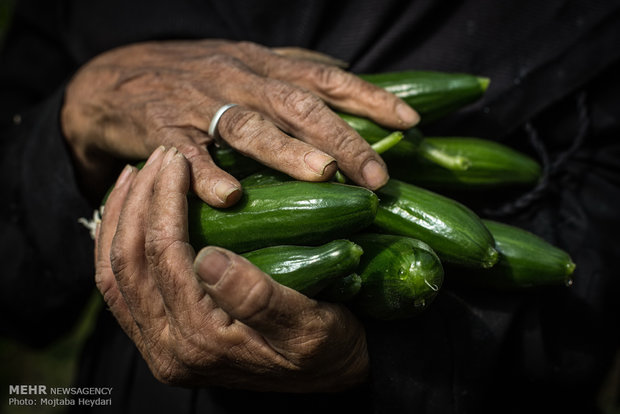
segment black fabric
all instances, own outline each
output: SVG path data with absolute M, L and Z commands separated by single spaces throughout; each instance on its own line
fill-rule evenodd
M 103 312 L 91 341 L 87 345 L 78 385 L 114 386 L 113 407 L 100 407 L 99 412 L 180 412 L 237 413 L 249 410 L 277 412 L 470 413 L 497 412 L 541 412 L 596 413 L 596 395 L 619 343 L 620 312 L 617 297 L 620 287 L 613 262 L 620 251 L 615 231 L 619 226 L 620 189 L 619 102 L 620 45 L 618 1 L 496 1 L 442 2 L 427 0 L 288 1 L 140 0 L 127 1 L 21 0 L 0 61 L 1 179 L 6 199 L 0 204 L 2 269 L 0 304 L 5 319 L 1 334 L 16 336 L 30 343 L 45 343 L 69 328 L 93 288 L 92 241 L 76 219 L 90 216 L 92 207 L 80 195 L 58 123 L 64 85 L 78 67 L 105 50 L 133 42 L 157 39 L 221 38 L 253 41 L 269 46 L 298 46 L 318 50 L 349 62 L 354 73 L 417 69 L 471 72 L 493 79 L 483 100 L 425 129 L 428 134 L 473 135 L 497 140 L 537 157 L 545 166 L 548 180 L 533 194 L 518 192 L 458 195 L 483 216 L 501 219 L 532 231 L 568 251 L 578 265 L 573 286 L 522 293 L 483 292 L 458 285 L 458 274 L 448 271 L 445 286 L 427 313 L 410 320 L 391 323 L 366 320 L 372 371 L 370 383 L 349 392 L 330 395 L 290 395 L 219 389 L 195 390 L 163 386 L 154 379 L 136 349 L 107 312 Z
M 58 113 L 62 99 L 62 87 L 57 86 L 58 90 L 39 105 L 16 116 L 17 126 L 2 130 L 2 158 L 0 181 L 4 194 L 0 209 L 1 228 L 0 245 L 3 267 L 0 282 L 0 308 L 5 319 L 0 332 L 18 337 L 33 345 L 43 345 L 67 332 L 77 320 L 93 286 L 92 280 L 93 266 L 92 242 L 83 225 L 78 223 L 78 217 L 91 217 L 93 210 L 79 194 L 72 169 L 71 161 L 59 128 Z

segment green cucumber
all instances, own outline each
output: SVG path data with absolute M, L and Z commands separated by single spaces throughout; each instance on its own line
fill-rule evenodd
M 352 273 L 347 276 L 338 278 L 333 281 L 317 294 L 316 298 L 322 300 L 333 302 L 347 302 L 353 299 L 357 295 L 361 288 L 362 284 L 362 279 L 360 275 L 356 273 Z
M 270 185 L 286 182 L 295 180 L 293 178 L 286 174 L 276 170 L 268 168 L 262 170 L 254 173 L 240 180 L 240 182 L 243 188 Z
M 376 319 L 385 320 L 402 319 L 414 316 L 427 309 L 436 296 L 443 282 L 444 271 L 439 258 L 427 244 L 413 238 L 393 235 L 368 233 L 354 235 L 350 239 L 363 248 L 364 254 L 362 255 L 358 272 L 362 280 L 362 285 L 360 290 L 353 300 L 353 306 L 359 312 Z
M 498 259 L 498 254 L 494 247 L 494 239 L 479 217 L 466 206 L 456 201 L 428 190 L 391 178 L 386 185 L 377 191 L 380 201 L 373 227 L 384 233 L 398 234 L 419 239 L 431 246 L 443 261 L 464 266 L 488 268 L 494 265 Z
M 333 183 L 317 183 L 297 181 L 291 181 L 277 184 L 245 188 L 243 196 L 234 206 L 224 209 L 213 208 L 195 197 L 190 197 L 188 212 L 190 235 L 190 241 L 196 250 L 208 245 L 217 245 L 239 253 L 270 246 L 286 244 L 321 244 L 337 238 L 342 238 L 371 224 L 375 216 L 378 202 L 377 197 L 373 192 L 362 187 Z
M 428 123 L 439 119 L 482 97 L 489 84 L 489 78 L 480 77 L 464 73 L 454 73 L 431 71 L 403 71 L 397 72 L 359 75 L 365 80 L 383 88 L 393 93 L 405 101 L 421 115 L 421 123 Z
M 405 131 L 403 139 L 393 146 L 391 150 L 385 152 L 382 157 L 387 164 L 390 171 L 394 168 L 398 170 L 409 168 L 414 160 L 421 158 L 448 169 L 465 170 L 469 167 L 469 162 L 467 158 L 444 151 L 428 142 L 417 128 L 412 128 Z M 354 129 L 370 144 L 374 145 L 390 132 L 369 119 L 339 112 L 339 116 Z
M 528 288 L 540 286 L 568 286 L 572 284 L 572 275 L 576 266 L 567 252 L 553 245 L 536 235 L 526 230 L 507 224 L 490 220 L 483 220 L 485 226 L 489 229 L 495 240 L 495 244 L 499 254 L 498 263 L 491 269 L 464 272 L 463 276 L 468 281 L 480 286 L 503 290 L 511 290 Z
M 466 170 L 450 169 L 443 168 L 418 156 L 416 162 L 411 162 L 407 165 L 403 163 L 388 163 L 390 170 L 390 175 L 396 178 L 432 189 L 482 189 L 535 184 L 541 178 L 541 167 L 539 163 L 530 157 L 502 144 L 489 140 L 470 137 L 426 137 L 425 141 L 444 153 L 452 154 L 469 160 L 469 166 Z
M 316 294 L 337 278 L 345 276 L 356 270 L 363 252 L 362 248 L 349 240 L 338 239 L 319 246 L 306 246 L 288 245 L 272 246 L 244 253 L 243 256 L 279 283 L 298 291 L 308 296 L 312 296 Z

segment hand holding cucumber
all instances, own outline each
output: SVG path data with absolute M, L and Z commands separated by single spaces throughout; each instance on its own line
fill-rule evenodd
M 337 67 L 320 62 L 282 55 L 252 43 L 206 40 L 140 43 L 119 48 L 100 55 L 82 67 L 68 85 L 61 117 L 63 132 L 70 146 L 86 188 L 99 190 L 99 198 L 118 168 L 120 160 L 144 160 L 158 145 L 175 146 L 189 159 L 192 175 L 192 190 L 208 203 L 217 207 L 233 205 L 241 195 L 239 181 L 215 165 L 206 148 L 217 136 L 240 152 L 298 179 L 310 181 L 326 181 L 340 168 L 354 183 L 373 189 L 380 187 L 388 178 L 384 162 L 361 137 L 328 107 L 367 117 L 390 128 L 403 129 L 413 126 L 420 118 L 411 108 L 396 96 Z M 210 135 L 211 121 L 226 104 L 237 104 L 224 112 Z
M 96 255 L 96 282 L 108 306 L 130 338 L 134 341 L 156 377 L 163 382 L 188 386 L 216 385 L 259 390 L 302 392 L 339 390 L 363 381 L 369 368 L 364 331 L 360 323 L 343 306 L 315 301 L 276 282 L 245 259 L 221 248 L 208 247 L 195 254 L 188 241 L 186 207 L 186 195 L 190 185 L 190 168 L 185 158 L 175 150 L 157 148 L 141 171 L 128 167 L 123 171 L 107 200 L 102 221 L 97 232 Z

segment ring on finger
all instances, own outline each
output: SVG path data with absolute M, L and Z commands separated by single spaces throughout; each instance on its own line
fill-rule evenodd
M 232 104 L 227 104 L 220 107 L 216 112 L 210 123 L 208 131 L 209 136 L 210 136 L 217 142 L 221 141 L 221 137 L 218 130 L 218 124 L 223 114 L 229 109 L 238 105 L 230 103 Z

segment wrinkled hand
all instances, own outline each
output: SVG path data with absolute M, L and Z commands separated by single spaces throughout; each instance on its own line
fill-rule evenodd
M 364 330 L 359 322 L 342 306 L 315 301 L 277 283 L 245 259 L 221 248 L 207 247 L 196 256 L 188 241 L 186 205 L 190 179 L 189 163 L 174 147 L 167 151 L 158 147 L 140 172 L 131 167 L 125 168 L 108 199 L 96 239 L 96 283 L 110 309 L 124 330 L 135 343 L 155 376 L 164 383 L 191 386 L 214 385 L 259 390 L 294 392 L 333 391 L 344 389 L 365 380 L 368 363 Z
M 376 190 L 388 180 L 385 164 L 363 139 L 333 112 L 329 107 L 370 118 L 387 127 L 403 129 L 414 125 L 419 119 L 416 113 L 398 98 L 333 65 L 315 60 L 316 53 L 305 53 L 300 49 L 276 51 L 251 43 L 205 40 L 142 43 L 119 48 L 100 55 L 85 65 L 68 84 L 61 116 L 62 130 L 71 148 L 81 176 L 88 188 L 105 191 L 112 174 L 116 174 L 119 160 L 145 159 L 158 145 L 175 146 L 190 162 L 193 191 L 207 203 L 219 207 L 232 205 L 241 195 L 240 184 L 235 178 L 216 167 L 205 147 L 214 140 L 208 133 L 209 124 L 218 108 L 229 103 L 239 104 L 224 113 L 217 128 L 222 139 L 238 151 L 298 179 L 312 181 L 328 180 L 339 167 L 349 178 L 360 185 Z

